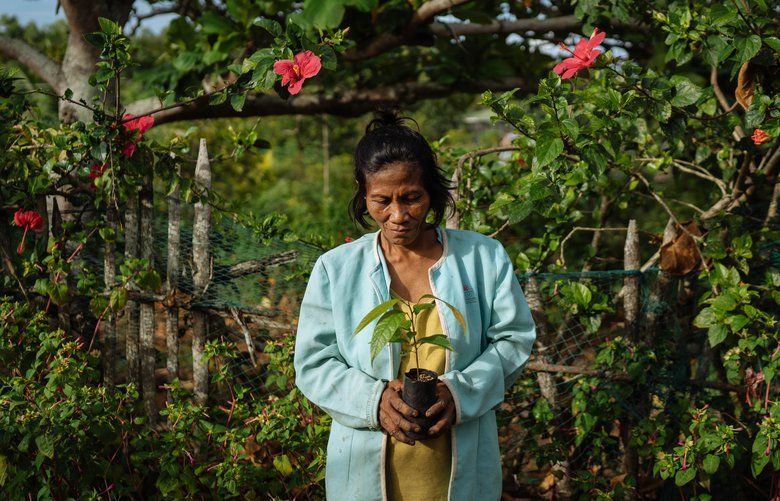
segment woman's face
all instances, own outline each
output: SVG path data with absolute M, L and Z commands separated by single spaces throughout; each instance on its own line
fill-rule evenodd
M 369 214 L 378 224 L 383 235 L 389 242 L 399 245 L 408 246 L 415 242 L 420 235 L 422 227 L 430 207 L 430 198 L 422 183 L 420 168 L 406 163 L 395 163 L 387 166 L 378 172 L 366 176 L 366 203 Z

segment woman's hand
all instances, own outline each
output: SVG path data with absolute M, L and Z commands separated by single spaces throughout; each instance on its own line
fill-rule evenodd
M 453 397 L 448 387 L 443 382 L 438 381 L 436 390 L 438 399 L 426 412 L 426 417 L 432 417 L 438 414 L 440 418 L 429 430 L 429 434 L 432 438 L 436 438 L 451 427 L 455 420 L 456 416 L 456 411 Z
M 405 417 L 414 417 L 418 415 L 417 411 L 408 405 L 402 400 L 401 395 L 403 384 L 400 380 L 396 379 L 388 383 L 381 397 L 379 409 L 379 422 L 383 429 L 397 440 L 406 443 L 410 445 L 414 445 L 415 441 L 407 436 L 403 431 L 420 431 L 419 426 L 405 419 Z

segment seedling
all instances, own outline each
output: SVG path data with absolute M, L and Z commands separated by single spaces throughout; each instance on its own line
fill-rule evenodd
M 416 338 L 415 322 L 420 313 L 426 310 L 435 308 L 435 303 L 431 302 L 412 304 L 404 302 L 408 307 L 404 312 L 393 307 L 402 300 L 393 298 L 373 308 L 361 321 L 353 333 L 354 336 L 375 319 L 379 318 L 370 341 L 370 354 L 372 364 L 374 359 L 386 344 L 395 342 L 407 344 L 410 348 L 406 353 L 411 352 L 415 360 L 416 374 L 420 374 L 418 351 L 419 346 L 426 343 L 437 345 L 454 352 L 453 346 L 445 334 L 428 335 L 420 339 Z M 448 306 L 462 327 L 466 329 L 465 320 L 459 310 L 447 302 L 430 294 L 425 294 L 419 299 L 430 298 L 440 301 Z

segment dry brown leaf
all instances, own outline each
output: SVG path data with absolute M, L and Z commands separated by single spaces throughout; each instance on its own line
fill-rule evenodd
M 621 486 L 624 482 L 625 478 L 628 474 L 624 473 L 623 474 L 617 475 L 613 477 L 610 479 L 610 483 L 613 489 L 614 488 L 621 483 Z
M 746 61 L 741 67 L 738 76 L 738 82 L 735 91 L 735 95 L 736 99 L 743 108 L 747 110 L 751 104 L 753 99 L 755 87 L 755 73 L 752 66 L 750 65 L 750 61 Z
M 551 472 L 546 475 L 546 476 L 539 485 L 539 491 L 543 493 L 548 491 L 553 488 L 557 480 L 554 474 Z
M 670 235 L 665 235 L 665 239 L 660 249 L 660 268 L 664 271 L 676 275 L 684 275 L 690 272 L 700 264 L 700 257 L 694 239 L 687 233 L 682 230 L 679 225 L 675 225 L 674 230 Z M 694 220 L 683 224 L 691 235 L 702 236 Z

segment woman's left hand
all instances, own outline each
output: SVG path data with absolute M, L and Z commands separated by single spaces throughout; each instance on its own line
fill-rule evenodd
M 426 417 L 432 417 L 438 415 L 439 419 L 429 430 L 429 434 L 431 438 L 436 438 L 451 427 L 455 420 L 456 416 L 455 402 L 449 388 L 442 382 L 438 382 L 436 392 L 438 397 L 436 402 L 430 406 L 426 413 Z

